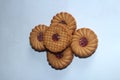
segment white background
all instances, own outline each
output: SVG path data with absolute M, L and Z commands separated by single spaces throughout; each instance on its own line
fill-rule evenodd
M 0 0 L 0 80 L 120 80 L 120 0 Z M 31 47 L 29 43 L 29 35 L 32 29 L 36 25 L 41 24 L 45 24 L 49 26 L 50 22 L 50 21 L 55 14 L 60 12 L 64 11 L 68 12 L 74 16 L 77 22 L 77 28 L 87 27 L 93 30 L 94 30 L 97 35 L 99 40 L 99 44 L 97 49 L 95 53 L 91 57 L 83 59 L 76 57 L 75 56 L 71 64 L 66 68 L 62 70 L 56 70 L 52 68 L 48 64 L 46 56 L 46 52 L 35 52 Z

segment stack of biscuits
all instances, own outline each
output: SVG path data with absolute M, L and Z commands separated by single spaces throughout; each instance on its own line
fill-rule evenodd
M 76 30 L 77 26 L 76 25 L 76 21 L 74 17 L 69 13 L 65 12 L 60 12 L 55 15 L 51 21 L 51 25 L 50 23 L 49 27 L 43 24 L 38 25 L 33 28 L 30 34 L 30 38 L 29 36 L 31 47 L 36 51 L 46 51 L 47 53 L 47 60 L 48 62 L 51 66 L 52 67 L 56 69 L 63 69 L 69 65 L 72 61 L 74 56 L 72 55 L 74 54 L 79 57 L 82 58 L 88 57 L 92 55 L 95 51 L 97 47 L 98 43 L 97 35 L 90 29 L 88 28 L 81 28 Z

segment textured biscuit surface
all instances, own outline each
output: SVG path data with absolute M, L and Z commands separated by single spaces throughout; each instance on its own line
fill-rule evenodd
M 44 38 L 44 43 L 46 47 L 49 51 L 53 52 L 57 53 L 55 52 L 60 52 L 70 45 L 71 40 L 71 36 L 67 33 L 66 28 L 64 28 L 64 25 L 60 24 L 56 24 L 51 26 L 45 31 Z
M 91 29 L 87 28 L 80 28 L 82 29 L 78 29 L 74 34 L 72 40 L 71 47 L 73 51 L 77 56 L 82 57 L 87 57 L 91 55 L 95 52 L 96 49 L 98 44 L 98 40 L 96 35 Z

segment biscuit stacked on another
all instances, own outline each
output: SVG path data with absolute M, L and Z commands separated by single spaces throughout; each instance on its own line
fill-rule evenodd
M 66 67 L 72 62 L 73 58 L 73 53 L 79 57 L 83 57 L 81 58 L 87 57 L 93 54 L 97 47 L 98 41 L 96 34 L 90 29 L 86 28 L 83 28 L 76 30 L 76 21 L 74 17 L 70 14 L 66 12 L 60 12 L 55 15 L 51 21 L 51 23 L 49 27 L 45 25 L 41 24 L 35 27 L 30 34 L 30 37 L 29 37 L 32 48 L 38 51 L 47 51 L 47 58 L 48 62 L 51 66 L 52 67 L 56 69 L 64 69 Z
M 73 57 L 73 53 L 71 47 L 70 47 L 72 39 L 72 35 L 75 31 L 76 27 L 76 22 L 74 17 L 70 14 L 66 12 L 62 12 L 57 14 L 56 14 L 51 21 L 50 27 L 46 32 L 44 38 L 44 43 L 46 46 L 46 47 L 49 51 L 47 52 L 47 56 L 49 64 L 56 69 L 62 69 L 68 66 L 72 61 Z
M 45 31 L 44 38 L 44 43 L 47 49 L 51 52 L 53 52 L 57 54 L 57 53 L 62 51 L 67 48 L 70 44 L 72 38 L 72 34 L 71 36 L 67 31 L 67 30 L 66 26 L 59 23 L 54 23 L 52 24 L 51 24 L 49 28 Z

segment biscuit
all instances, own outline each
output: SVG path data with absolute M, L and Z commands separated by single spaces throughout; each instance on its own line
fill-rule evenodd
M 55 54 L 50 52 L 47 52 L 47 58 L 48 62 L 53 68 L 58 69 L 64 69 L 65 68 L 72 62 L 73 58 L 73 54 L 71 48 L 70 47 L 66 49 L 63 51 L 63 52 Z
M 35 26 L 35 29 L 34 27 L 30 33 L 30 38 L 29 36 L 30 43 L 33 49 L 38 50 L 36 51 L 41 51 L 45 50 L 45 48 L 43 42 L 43 35 L 45 31 L 48 27 L 45 25 L 42 24 Z
M 73 34 L 76 28 L 76 21 L 74 17 L 70 14 L 66 12 L 59 12 L 61 13 L 57 13 L 53 18 L 51 21 L 51 25 L 53 23 L 59 23 L 65 25 L 66 25 L 66 26 L 69 30 L 70 34 Z
M 70 45 L 71 39 L 72 38 L 71 35 L 68 34 L 66 30 L 66 28 L 64 28 L 64 25 L 57 23 L 59 24 L 54 24 L 48 28 L 45 32 L 44 37 L 44 42 L 45 46 L 49 51 L 57 53 L 58 52 L 60 52 Z
M 88 57 L 94 53 L 98 45 L 98 41 L 97 36 L 91 29 L 87 28 L 80 28 L 82 29 L 78 29 L 74 34 L 72 40 L 71 47 L 73 51 L 75 54 L 76 55 L 82 58 Z

